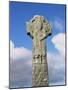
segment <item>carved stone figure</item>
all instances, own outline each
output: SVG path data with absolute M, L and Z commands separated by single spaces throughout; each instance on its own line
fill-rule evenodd
M 47 59 L 47 50 L 45 40 L 50 34 L 51 36 L 51 27 L 47 20 L 45 20 L 43 16 L 41 16 L 37 15 L 39 16 L 35 16 L 28 22 L 27 23 L 27 34 L 31 37 L 33 42 L 32 53 L 32 85 L 33 87 L 42 86 L 48 86 L 48 74 Z

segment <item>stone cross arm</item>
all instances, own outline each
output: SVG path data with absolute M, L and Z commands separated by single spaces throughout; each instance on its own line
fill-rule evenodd
M 33 40 L 33 33 L 32 24 L 28 22 L 26 23 L 27 27 L 27 33 Z

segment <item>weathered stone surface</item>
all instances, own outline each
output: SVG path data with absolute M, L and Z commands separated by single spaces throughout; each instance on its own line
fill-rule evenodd
M 50 24 L 46 21 L 48 20 L 45 20 L 43 16 L 36 16 L 35 18 L 35 16 L 28 22 L 27 23 L 27 34 L 32 38 L 33 44 L 33 46 L 32 53 L 33 51 L 32 56 L 32 85 L 33 87 L 42 86 L 48 86 L 48 74 L 47 59 L 47 49 L 45 45 L 46 45 L 45 42 L 44 38 L 45 40 L 51 33 L 51 29 Z

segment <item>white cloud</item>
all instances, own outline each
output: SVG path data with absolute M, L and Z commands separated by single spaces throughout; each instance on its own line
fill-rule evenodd
M 22 59 L 31 58 L 32 53 L 31 52 L 31 51 L 23 47 L 18 47 L 20 48 L 16 47 L 15 46 L 14 44 L 11 40 L 10 43 L 10 58 L 12 58 L 12 60 L 17 60 Z
M 65 26 L 64 21 L 59 18 L 55 18 L 54 20 L 50 22 L 52 27 L 53 27 L 58 30 L 62 31 L 63 30 Z
M 13 52 L 14 47 L 14 43 L 10 40 L 10 54 L 14 53 Z
M 31 87 L 32 85 L 32 52 L 26 48 L 22 47 L 15 47 L 14 43 L 11 41 L 10 42 L 10 88 L 24 87 Z
M 30 60 L 28 59 L 25 60 L 23 59 L 19 60 L 15 60 L 14 62 L 10 63 L 10 88 L 15 88 L 19 87 L 17 88 L 22 87 L 31 87 L 32 85 L 32 65 L 30 65 L 29 66 L 28 61 L 31 61 L 31 58 Z M 11 58 L 10 60 L 12 60 Z
M 65 56 L 65 34 L 64 33 L 60 33 L 56 35 L 51 39 L 53 40 L 51 40 L 55 47 L 60 53 L 61 55 Z
M 49 75 L 49 79 L 50 85 L 64 85 L 65 83 L 65 34 L 64 33 L 60 33 L 56 35 L 51 39 L 53 40 L 51 40 L 54 46 L 58 51 L 59 53 L 52 52 L 48 52 L 47 56 L 48 60 L 48 65 Z
M 54 21 L 54 26 L 56 29 L 63 30 L 63 22 L 59 19 L 58 19 Z
M 48 52 L 47 57 L 48 63 L 48 67 L 49 81 L 49 85 L 64 85 L 65 83 L 65 60 L 61 55 L 57 53 L 52 53 L 54 52 L 50 53 L 52 52 Z

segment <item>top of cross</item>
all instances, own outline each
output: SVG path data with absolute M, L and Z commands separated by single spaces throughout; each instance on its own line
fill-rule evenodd
M 49 36 L 51 33 L 51 27 L 47 20 L 45 20 L 43 16 L 37 15 L 36 15 L 28 22 L 27 23 L 27 34 L 29 35 L 33 38 L 34 37 L 33 34 L 35 31 L 39 32 L 39 31 L 43 32 L 42 35 L 45 34 L 45 37 Z

